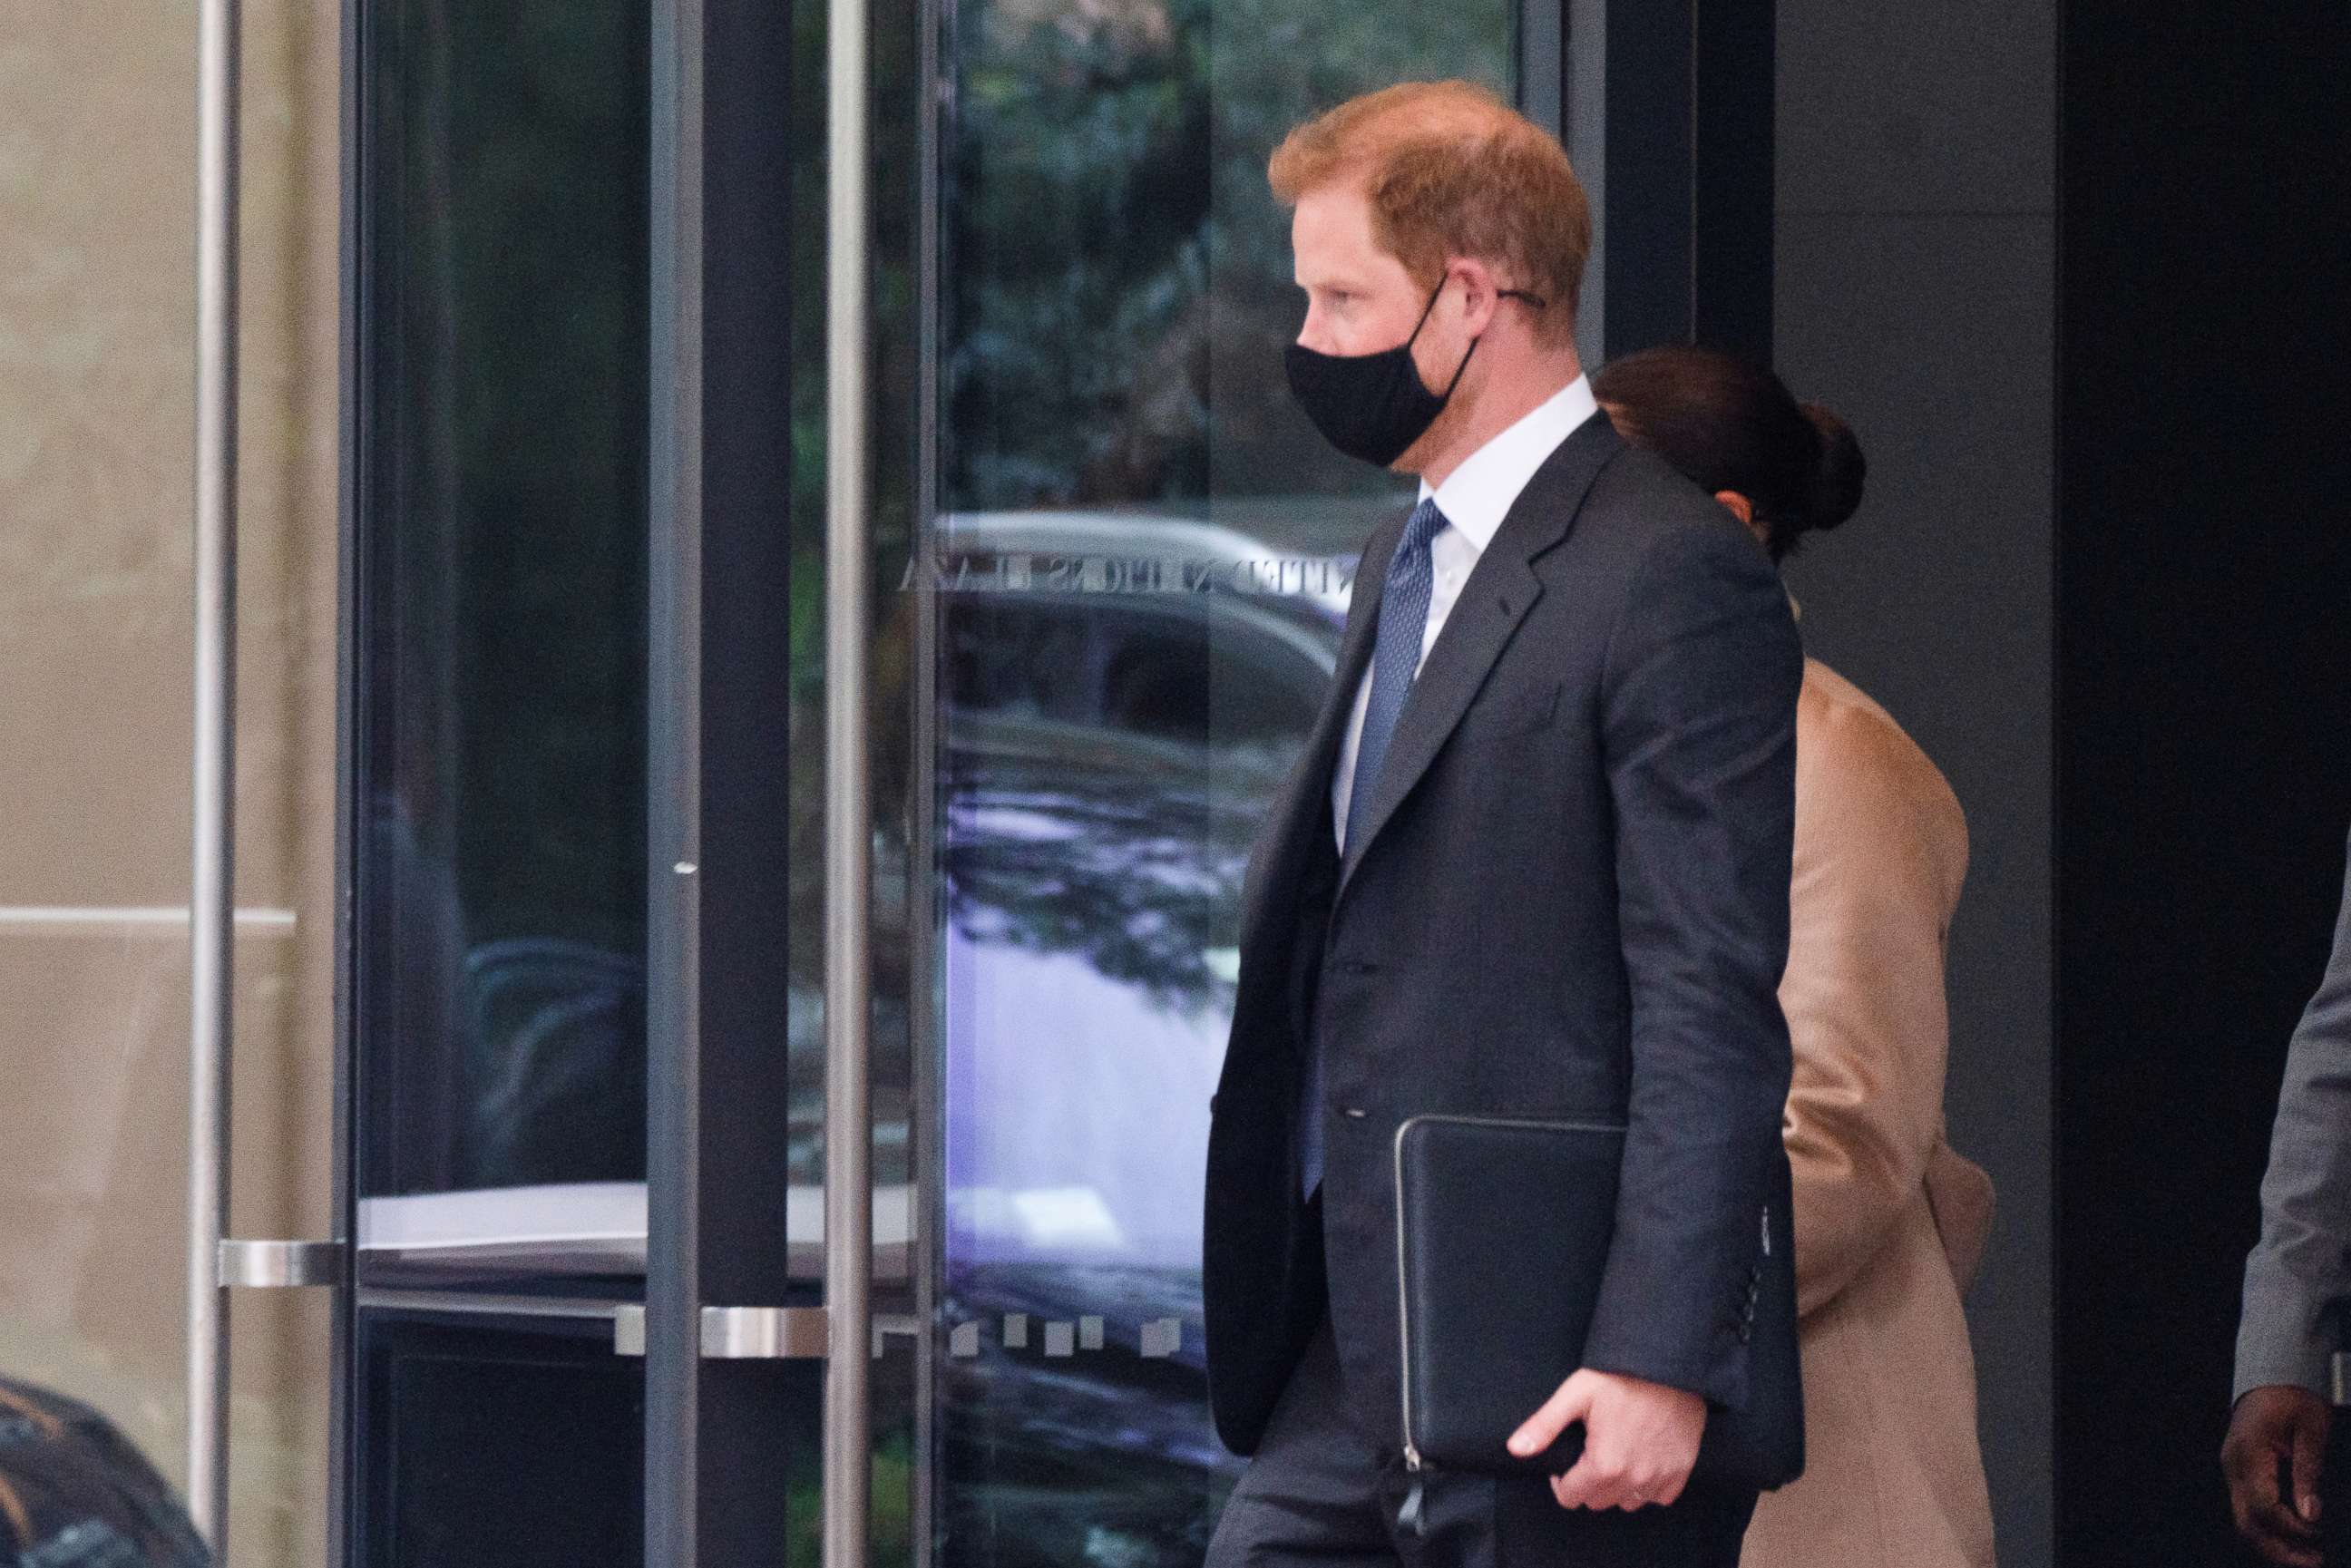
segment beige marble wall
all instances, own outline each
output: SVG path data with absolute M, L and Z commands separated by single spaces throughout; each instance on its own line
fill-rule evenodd
M 0 1370 L 96 1404 L 175 1479 L 184 1468 L 183 1322 L 190 741 L 194 15 L 193 0 L 13 0 L 0 15 Z M 323 1235 L 328 1223 L 335 626 L 336 271 L 339 7 L 317 0 L 248 0 L 245 14 L 237 903 L 249 913 L 237 942 L 234 1228 L 246 1235 Z M 328 1319 L 320 1301 L 244 1296 L 235 1304 L 232 1556 L 241 1565 L 322 1562 Z

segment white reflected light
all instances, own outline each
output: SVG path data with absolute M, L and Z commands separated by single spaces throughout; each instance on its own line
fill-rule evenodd
M 1021 1251 L 1086 1252 L 1120 1251 L 1126 1239 L 1105 1200 L 1092 1186 L 1072 1186 L 1008 1191 L 999 1187 L 972 1187 L 951 1194 L 949 1203 L 957 1229 Z

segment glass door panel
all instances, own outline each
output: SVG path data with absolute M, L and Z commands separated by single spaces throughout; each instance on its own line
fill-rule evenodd
M 603 1500 L 604 1561 L 811 1561 L 820 1510 L 813 1368 L 696 1359 L 696 1320 L 813 1305 L 823 1257 L 823 78 L 820 0 L 794 0 L 789 39 L 758 5 L 652 4 L 464 12 L 439 0 L 365 0 L 362 19 L 356 810 L 354 1561 L 406 1568 L 487 1550 L 461 1528 L 495 1473 Z M 875 1563 L 1191 1564 L 1234 1476 L 1206 1415 L 1196 1276 L 1205 1133 L 1236 972 L 1238 881 L 1254 827 L 1323 697 L 1361 539 L 1405 492 L 1327 453 L 1283 394 L 1279 353 L 1296 328 L 1283 215 L 1263 193 L 1263 158 L 1290 122 L 1354 90 L 1407 76 L 1467 75 L 1508 89 L 1515 70 L 1516 0 L 1473 0 L 1433 16 L 1396 0 L 1341 12 L 1304 0 L 874 6 L 872 856 L 875 1333 L 834 1353 L 872 1356 Z M 611 1321 L 643 1303 L 643 1363 L 611 1354 Z M 700 174 L 694 201 L 656 184 L 684 157 Z M 482 1464 L 452 1468 L 446 1444 L 470 1432 Z M 663 74 L 698 47 L 689 89 Z
M 362 1568 L 559 1568 L 642 1561 L 644 1419 L 643 1364 L 612 1356 L 610 1325 L 589 1319 L 481 1321 L 393 1304 L 373 1306 L 363 1319 L 357 1347 L 362 1401 L 354 1514 Z
M 1331 454 L 1287 398 L 1280 359 L 1302 312 L 1290 273 L 1288 216 L 1266 193 L 1264 160 L 1290 124 L 1355 92 L 1408 78 L 1471 77 L 1509 94 L 1517 68 L 1519 5 L 1220 0 L 1102 5 L 1068 0 L 961 0 L 943 20 L 936 230 L 936 437 L 925 455 L 937 502 L 902 586 L 928 621 L 931 695 L 884 690 L 878 722 L 912 711 L 918 810 L 876 814 L 925 832 L 910 906 L 929 914 L 918 974 L 927 983 L 938 1229 L 923 1260 L 936 1278 L 929 1551 L 964 1566 L 1196 1563 L 1238 1465 L 1216 1441 L 1206 1407 L 1198 1268 L 1207 1125 L 1236 978 L 1239 882 L 1255 828 L 1311 725 L 1330 680 L 1361 539 L 1409 495 L 1393 477 Z
M 615 1307 L 643 1299 L 646 1250 L 646 800 L 649 5 L 365 0 L 358 9 L 360 102 L 354 653 L 352 1114 L 357 1292 L 346 1407 L 354 1451 L 346 1561 L 371 1568 L 642 1561 L 645 1364 L 614 1354 Z
M 368 437 L 361 702 L 361 1112 L 357 1185 L 362 1200 L 480 1189 L 643 1182 L 644 1170 L 646 31 L 645 5 L 463 7 L 425 0 L 380 0 L 368 7 L 374 104 L 365 167 Z

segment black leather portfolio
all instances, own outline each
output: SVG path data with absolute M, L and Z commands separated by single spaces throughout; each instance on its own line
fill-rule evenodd
M 1523 1459 L 1508 1453 L 1506 1440 L 1579 1366 L 1609 1253 L 1625 1132 L 1622 1125 L 1422 1114 L 1399 1127 L 1395 1146 L 1403 1337 L 1403 1422 L 1408 1450 L 1421 1464 L 1489 1474 L 1563 1472 L 1582 1454 L 1583 1428 L 1572 1424 L 1547 1452 Z M 1771 1489 L 1796 1478 L 1802 1467 L 1801 1375 L 1796 1347 L 1792 1230 L 1786 1162 L 1778 1162 L 1775 1196 L 1757 1229 L 1753 1306 L 1727 1305 L 1751 1349 L 1749 1400 L 1740 1410 L 1711 1406 L 1693 1477 Z

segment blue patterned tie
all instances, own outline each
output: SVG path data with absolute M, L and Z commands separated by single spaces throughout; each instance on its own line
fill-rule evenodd
M 1383 590 L 1369 696 L 1350 789 L 1343 849 L 1352 855 L 1365 831 L 1373 793 L 1397 722 L 1419 665 L 1433 588 L 1432 539 L 1447 523 L 1433 499 L 1423 499 L 1414 511 L 1389 564 Z M 1301 1192 L 1311 1197 L 1322 1172 L 1322 1062 L 1310 1029 L 1299 1121 Z

